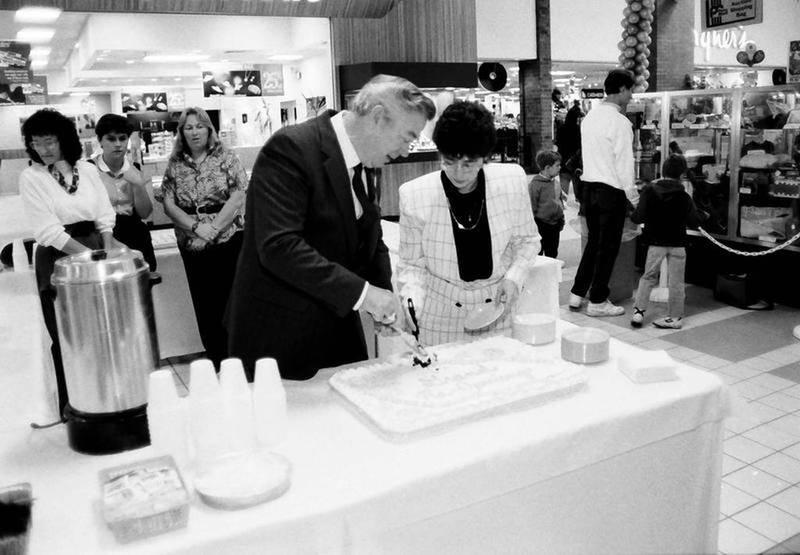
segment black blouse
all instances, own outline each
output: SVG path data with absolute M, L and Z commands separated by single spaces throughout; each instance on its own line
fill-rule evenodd
M 493 270 L 491 234 L 486 204 L 485 176 L 482 168 L 478 173 L 476 189 L 463 195 L 450 181 L 443 170 L 441 174 L 441 180 L 448 203 L 456 250 L 460 278 L 465 281 L 473 281 L 489 278 Z

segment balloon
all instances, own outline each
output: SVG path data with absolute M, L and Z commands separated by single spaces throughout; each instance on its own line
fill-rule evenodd
M 629 47 L 635 47 L 638 43 L 638 41 L 636 37 L 632 36 L 628 36 L 625 40 L 625 44 Z
M 632 13 L 626 17 L 628 17 L 628 22 L 632 24 L 636 24 L 640 20 L 640 16 L 636 13 Z
M 635 83 L 638 85 L 640 85 L 645 82 L 646 79 L 641 75 L 636 75 L 635 79 Z
M 641 0 L 643 7 L 649 9 L 653 9 L 655 5 L 655 0 Z
M 754 55 L 758 48 L 754 42 L 748 42 L 745 46 L 745 51 L 752 59 L 753 53 Z
M 645 44 L 649 37 L 648 33 L 644 31 L 640 31 L 640 32 L 636 34 L 636 38 L 637 38 L 639 42 L 644 42 Z
M 637 63 L 641 63 L 644 61 L 646 61 L 647 57 L 642 53 L 641 52 L 636 54 L 635 59 Z
M 625 41 L 623 40 L 621 41 L 619 41 L 617 45 L 619 50 L 621 51 L 625 49 L 626 47 Z
M 636 50 L 633 48 L 626 48 L 623 52 L 626 58 L 630 58 L 632 59 L 634 58 L 636 54 Z
M 642 4 L 638 1 L 634 1 L 630 3 L 630 7 L 632 11 L 637 12 L 638 12 L 643 8 Z
M 623 11 L 623 16 L 627 18 L 630 14 L 631 16 L 632 11 L 630 7 L 626 7 Z
M 633 25 L 629 24 L 626 29 L 627 33 L 630 35 L 635 35 L 639 32 L 639 28 L 637 25 Z
M 653 20 L 653 15 L 652 10 L 646 9 L 642 9 L 639 13 L 640 18 L 650 22 Z
M 652 25 L 649 21 L 642 19 L 638 24 L 639 28 L 643 31 L 650 33 L 652 30 Z M 626 21 L 627 23 L 627 18 Z
M 650 64 L 648 59 L 645 58 L 641 63 L 642 66 L 646 68 L 648 68 Z
M 638 52 L 644 52 L 645 48 L 646 50 L 646 45 L 643 43 L 638 43 L 638 41 L 634 49 Z
M 631 69 L 635 66 L 635 62 L 633 60 L 629 59 L 624 59 L 622 62 L 622 67 L 625 69 Z
M 620 25 L 624 28 L 626 28 L 628 24 L 627 17 L 627 16 L 620 21 Z
M 648 69 L 644 68 L 643 68 L 641 72 L 641 75 L 645 78 L 643 79 L 647 79 L 650 77 L 650 73 Z

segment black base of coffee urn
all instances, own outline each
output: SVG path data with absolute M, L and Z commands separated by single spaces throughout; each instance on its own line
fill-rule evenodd
M 139 407 L 111 413 L 89 413 L 80 411 L 67 404 L 64 410 L 69 444 L 72 449 L 81 453 L 97 455 L 104 454 L 111 454 L 147 446 L 150 442 L 146 412 L 146 404 Z

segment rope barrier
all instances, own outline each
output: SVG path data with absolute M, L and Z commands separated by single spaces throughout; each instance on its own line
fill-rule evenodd
M 700 234 L 717 246 L 724 250 L 736 255 L 754 257 L 768 255 L 781 250 L 791 245 L 798 239 L 800 239 L 800 231 L 790 239 L 779 245 L 763 251 L 740 251 L 725 245 L 712 236 L 701 227 L 698 230 Z

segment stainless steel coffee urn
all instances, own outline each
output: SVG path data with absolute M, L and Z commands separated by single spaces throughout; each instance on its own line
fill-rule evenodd
M 56 261 L 51 281 L 56 290 L 56 314 L 69 402 L 64 410 L 70 446 L 77 451 L 90 454 L 112 453 L 140 447 L 149 444 L 146 414 L 148 375 L 158 367 L 159 355 L 148 265 L 138 252 L 122 249 L 98 250 L 65 257 Z

